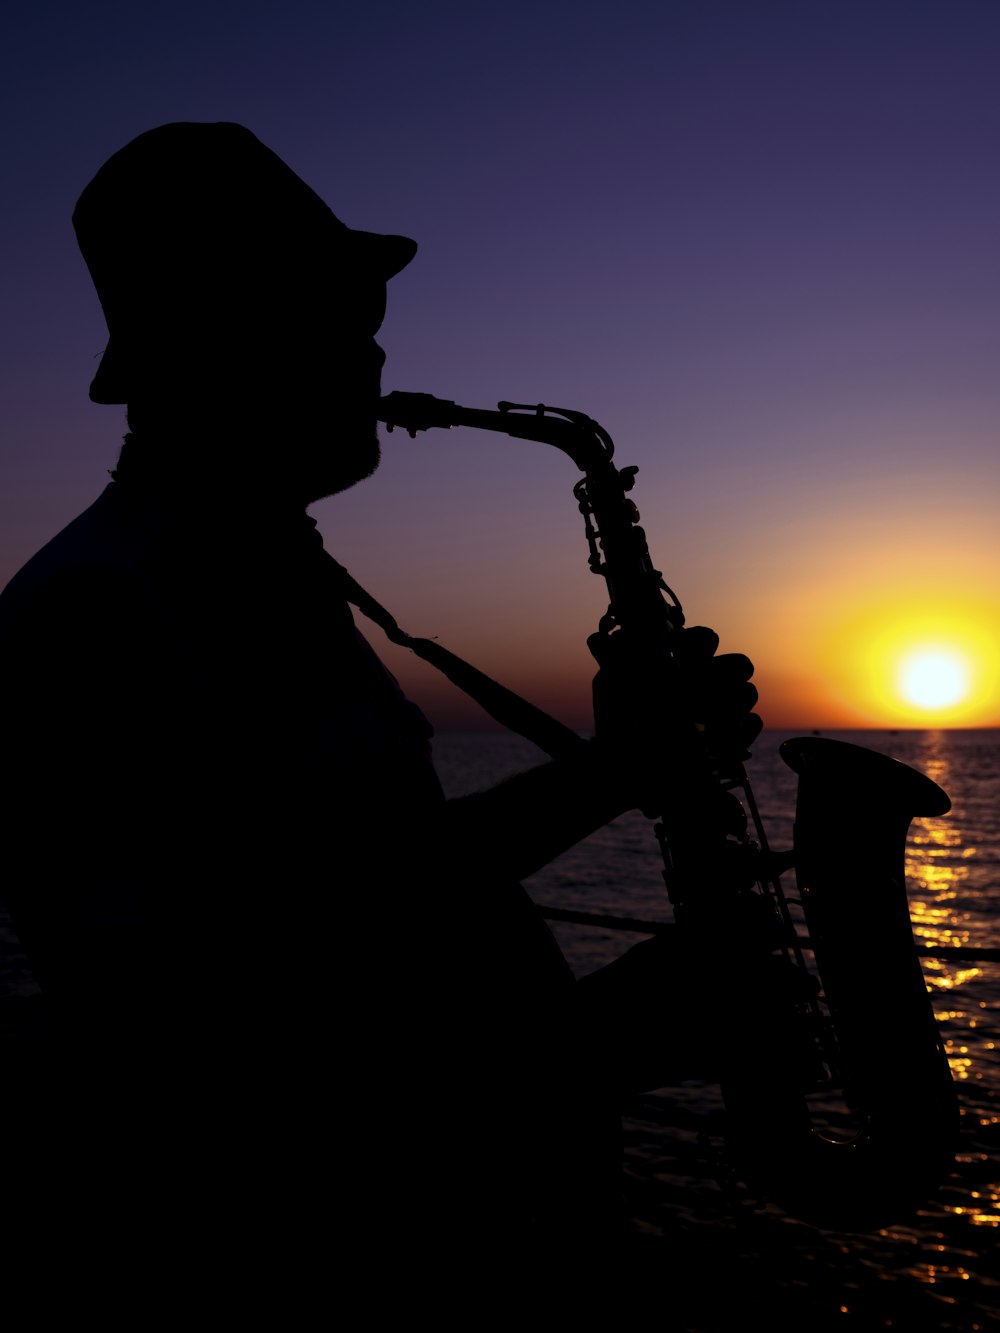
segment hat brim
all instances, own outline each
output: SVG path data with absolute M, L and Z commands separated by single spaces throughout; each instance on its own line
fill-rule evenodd
M 410 238 L 394 235 L 386 235 L 356 231 L 351 231 L 350 236 L 353 244 L 358 247 L 369 262 L 369 267 L 386 280 L 396 275 L 411 262 L 417 251 L 417 243 Z

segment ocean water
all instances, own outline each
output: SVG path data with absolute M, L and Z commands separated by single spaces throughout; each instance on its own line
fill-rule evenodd
M 738 1307 L 763 1302 L 762 1318 L 774 1329 L 864 1328 L 988 1330 L 1000 1328 L 1000 858 L 1000 730 L 824 733 L 884 753 L 924 772 L 948 792 L 953 807 L 946 817 L 913 819 L 906 847 L 907 886 L 913 932 L 918 945 L 949 949 L 947 956 L 922 956 L 922 966 L 959 1094 L 962 1128 L 956 1167 L 938 1195 L 905 1224 L 865 1234 L 831 1232 L 797 1222 L 769 1203 L 733 1194 L 720 1183 L 717 1156 L 723 1116 L 718 1087 L 695 1080 L 638 1099 L 626 1118 L 626 1169 L 631 1226 L 662 1267 L 666 1305 L 680 1329 L 716 1331 L 732 1327 Z M 525 882 L 539 905 L 583 913 L 669 922 L 671 913 L 661 877 L 661 857 L 650 822 L 635 812 L 616 820 Z M 434 759 L 449 796 L 482 789 L 543 759 L 533 745 L 505 734 L 437 736 Z M 757 742 L 748 770 L 771 847 L 790 848 L 797 779 L 777 754 L 780 742 L 796 733 L 767 731 Z M 555 923 L 552 928 L 578 976 L 606 964 L 643 936 L 600 925 Z M 832 836 L 849 844 L 858 815 L 846 792 L 842 808 L 828 812 Z M 705 1282 L 705 1273 L 740 1272 L 740 1300 L 734 1304 L 730 1284 Z M 910 1111 L 919 1126 L 921 1107 L 916 1097 Z

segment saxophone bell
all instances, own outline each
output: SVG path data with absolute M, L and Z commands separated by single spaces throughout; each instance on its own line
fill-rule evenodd
M 876 751 L 824 738 L 796 738 L 780 746 L 781 757 L 799 776 L 794 838 L 797 887 L 834 1037 L 833 1066 L 856 1128 L 840 1135 L 812 1128 L 802 1097 L 795 1097 L 786 1071 L 756 1043 L 753 1059 L 759 1080 L 756 1099 L 744 1071 L 725 1089 L 734 1150 L 747 1180 L 796 1217 L 837 1230 L 869 1230 L 901 1220 L 934 1195 L 953 1165 L 958 1143 L 959 1111 L 955 1087 L 914 943 L 905 888 L 905 842 L 914 816 L 942 816 L 951 808 L 948 795 L 925 775 Z

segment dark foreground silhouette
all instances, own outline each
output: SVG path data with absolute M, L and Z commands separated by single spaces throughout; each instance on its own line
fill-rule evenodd
M 108 322 L 110 341 L 90 393 L 97 403 L 127 403 L 130 432 L 110 482 L 93 505 L 24 566 L 0 598 L 5 750 L 5 895 L 46 1000 L 48 1041 L 34 1044 L 6 1102 L 5 1227 L 21 1272 L 71 1272 L 108 1300 L 137 1290 L 150 1305 L 180 1301 L 206 1280 L 216 1306 L 291 1311 L 364 1298 L 369 1317 L 425 1309 L 472 1322 L 533 1290 L 559 1302 L 597 1300 L 619 1255 L 620 1099 L 706 1060 L 710 1034 L 685 1015 L 697 978 L 665 938 L 591 985 L 577 985 L 518 880 L 626 808 L 649 801 L 641 728 L 474 797 L 446 803 L 430 759 L 431 728 L 355 630 L 339 568 L 326 553 L 305 507 L 365 479 L 380 462 L 376 426 L 386 281 L 414 256 L 411 240 L 352 231 L 276 156 L 239 125 L 176 124 L 149 131 L 110 158 L 82 195 L 73 220 Z M 747 659 L 714 657 L 709 634 L 703 670 L 740 745 L 756 727 Z M 678 1016 L 672 1045 L 662 1044 L 663 1015 Z M 646 1020 L 663 1054 L 650 1062 Z

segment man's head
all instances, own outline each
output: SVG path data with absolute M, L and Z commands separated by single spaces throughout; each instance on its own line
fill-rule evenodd
M 382 355 L 373 338 L 384 314 L 385 282 L 411 259 L 417 246 L 407 238 L 352 231 L 285 163 L 241 125 L 222 123 L 170 123 L 141 135 L 109 159 L 82 193 L 72 219 L 108 323 L 110 340 L 89 394 L 96 403 L 128 403 L 130 424 L 138 431 L 204 430 L 209 437 L 240 435 L 245 466 L 250 465 L 248 430 L 256 439 L 270 438 L 273 471 L 305 470 L 311 498 L 343 488 L 373 470 L 378 460 L 375 420 Z M 280 451 L 274 432 L 286 436 Z

